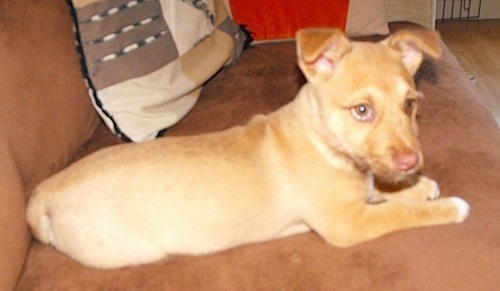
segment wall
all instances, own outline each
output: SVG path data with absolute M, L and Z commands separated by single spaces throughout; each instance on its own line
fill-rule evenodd
M 435 21 L 435 0 L 385 0 L 386 13 L 388 21 L 411 21 L 425 26 L 429 28 L 434 29 Z
M 443 19 L 443 10 L 445 19 L 451 18 L 451 13 L 453 8 L 453 18 L 460 18 L 460 11 L 462 16 L 466 18 L 469 14 L 471 17 L 475 17 L 479 16 L 479 19 L 485 19 L 500 18 L 500 0 L 472 0 L 470 3 L 470 7 L 469 11 L 463 9 L 463 5 L 469 6 L 469 0 L 462 1 L 458 0 L 453 1 L 451 0 L 437 0 L 437 6 L 436 13 L 437 19 Z M 455 5 L 452 4 L 455 2 Z

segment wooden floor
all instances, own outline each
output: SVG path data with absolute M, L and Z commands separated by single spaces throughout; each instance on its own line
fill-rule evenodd
M 443 40 L 459 61 L 464 69 L 471 77 L 476 84 L 477 91 L 482 98 L 484 98 L 490 109 L 494 114 L 498 124 L 500 125 L 500 18 L 493 20 L 438 20 L 436 24 L 436 28 L 441 34 Z

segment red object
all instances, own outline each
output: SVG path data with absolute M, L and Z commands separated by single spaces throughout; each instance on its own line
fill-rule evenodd
M 250 0 L 230 0 L 231 10 L 235 21 L 239 24 L 246 25 L 255 40 L 262 40 L 291 38 L 295 36 L 295 32 L 299 29 L 309 27 L 335 27 L 345 30 L 349 0 L 316 0 L 312 1 L 294 0 L 262 0 L 256 1 Z

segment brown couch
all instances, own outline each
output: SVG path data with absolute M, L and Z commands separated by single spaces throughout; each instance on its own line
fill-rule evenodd
M 425 173 L 439 182 L 444 196 L 459 195 L 471 204 L 471 214 L 464 224 L 416 229 L 397 233 L 347 249 L 338 249 L 329 246 L 313 232 L 269 242 L 244 246 L 219 253 L 200 257 L 174 256 L 150 265 L 106 271 L 88 268 L 76 263 L 50 247 L 31 242 L 24 219 L 25 203 L 33 188 L 39 181 L 60 170 L 74 160 L 97 149 L 120 142 L 101 123 L 92 107 L 79 70 L 78 59 L 74 48 L 70 21 L 64 1 L 25 1 L 0 1 L 0 162 L 0 290 L 8 290 L 17 286 L 17 290 L 116 290 L 129 289 L 158 290 L 475 290 L 493 290 L 497 288 L 500 265 L 500 130 L 474 90 L 473 84 L 445 46 L 443 59 L 435 63 L 425 63 L 418 74 L 418 87 L 426 95 L 419 116 L 421 140 L 426 158 Z M 293 42 L 257 45 L 245 51 L 236 64 L 226 68 L 206 84 L 199 102 L 187 117 L 168 131 L 166 135 L 184 135 L 216 130 L 243 123 L 256 113 L 268 113 L 292 99 L 304 80 L 295 64 L 295 46 Z M 391 25 L 392 30 L 416 26 L 400 23 Z

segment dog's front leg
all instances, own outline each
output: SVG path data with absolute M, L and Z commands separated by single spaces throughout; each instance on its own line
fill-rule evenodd
M 349 200 L 344 198 L 340 201 L 318 201 L 318 206 L 316 214 L 308 223 L 316 232 L 332 245 L 343 247 L 349 246 L 382 236 L 389 233 L 410 228 L 462 222 L 468 216 L 469 206 L 465 201 L 457 197 L 442 198 L 434 200 L 419 199 L 415 200 L 407 199 L 389 199 L 383 203 L 369 204 L 362 200 Z M 429 180 L 423 179 L 423 186 L 416 184 L 419 193 L 421 187 L 427 188 Z M 412 191 L 399 193 L 405 196 L 413 196 Z M 352 197 L 360 197 L 360 195 L 353 195 Z
M 383 197 L 384 200 L 403 199 L 414 201 L 436 200 L 440 195 L 440 191 L 437 182 L 427 177 L 420 175 L 415 175 L 402 182 L 395 185 L 389 185 L 381 183 L 374 183 L 376 184 L 374 188 L 375 196 Z

